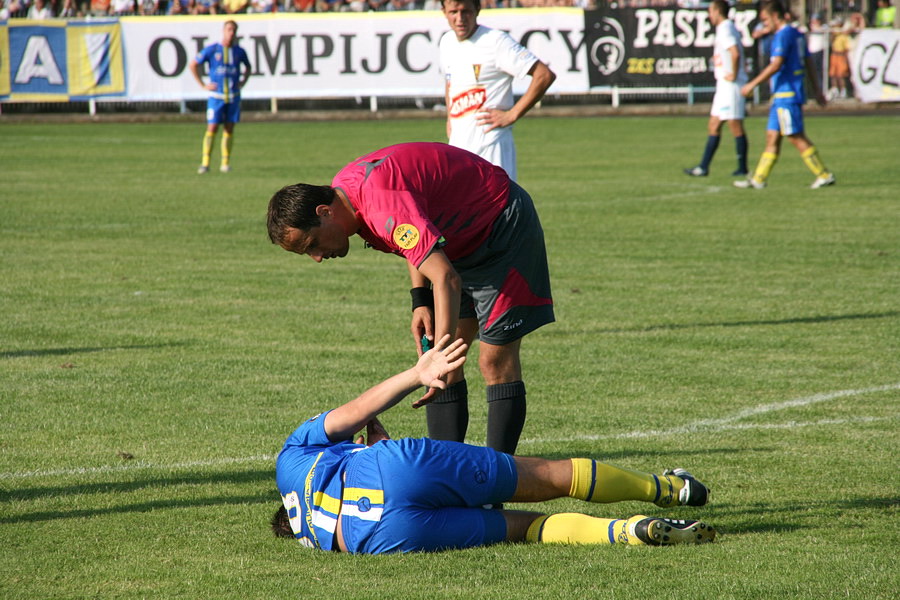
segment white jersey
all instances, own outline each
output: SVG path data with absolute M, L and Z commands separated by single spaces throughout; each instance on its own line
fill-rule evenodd
M 725 19 L 716 27 L 713 57 L 715 78 L 717 82 L 725 81 L 725 77 L 732 74 L 732 59 L 729 51 L 730 47 L 736 47 L 739 53 L 738 70 L 735 83 L 742 85 L 748 81 L 744 65 L 744 54 L 740 34 L 731 20 Z
M 506 33 L 479 25 L 471 37 L 463 41 L 458 41 L 454 32 L 446 32 L 440 40 L 440 65 L 448 86 L 448 113 L 451 130 L 449 144 L 471 151 L 504 168 L 512 179 L 516 180 L 515 155 L 511 127 L 497 128 L 487 132 L 476 121 L 477 112 L 482 109 L 491 108 L 506 110 L 514 105 L 512 86 L 513 79 L 526 77 L 539 58 L 516 42 Z

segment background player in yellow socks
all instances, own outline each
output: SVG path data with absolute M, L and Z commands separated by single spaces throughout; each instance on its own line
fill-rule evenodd
M 241 90 L 251 75 L 251 66 L 246 53 L 237 43 L 236 37 L 238 25 L 235 21 L 229 20 L 224 23 L 221 43 L 217 43 L 206 46 L 190 63 L 190 69 L 197 82 L 209 92 L 207 107 L 207 127 L 202 144 L 202 161 L 197 174 L 204 174 L 208 172 L 214 140 L 220 123 L 224 129 L 221 145 L 221 159 L 220 172 L 230 172 L 230 158 L 235 125 L 240 121 L 240 96 Z M 200 72 L 200 64 L 208 64 L 209 82 L 205 83 Z M 242 64 L 245 68 L 241 74 Z
M 785 8 L 778 1 L 767 1 L 762 5 L 760 16 L 764 23 L 775 32 L 771 46 L 771 61 L 752 81 L 742 87 L 741 92 L 744 96 L 749 96 L 755 87 L 771 79 L 772 100 L 767 127 L 766 146 L 754 173 L 747 179 L 735 181 L 734 186 L 741 188 L 765 188 L 768 176 L 779 156 L 782 138 L 786 136 L 800 153 L 804 162 L 816 177 L 810 187 L 814 189 L 835 184 L 836 179 L 820 159 L 816 148 L 805 134 L 802 107 L 806 100 L 804 86 L 805 75 L 809 75 L 813 92 L 818 103 L 823 106 L 827 103 L 819 84 L 817 74 L 802 33 L 785 21 Z
M 708 501 L 709 489 L 681 468 L 658 475 L 625 469 L 588 459 L 547 460 L 542 458 L 514 456 L 490 448 L 434 439 L 391 439 L 376 418 L 422 385 L 445 390 L 447 375 L 463 365 L 467 348 L 460 338 L 451 343 L 446 334 L 410 368 L 371 388 L 355 399 L 306 421 L 289 436 L 276 462 L 276 482 L 283 501 L 271 523 L 278 536 L 297 538 L 305 547 L 371 554 L 468 548 L 503 542 L 654 545 L 711 542 L 716 530 L 702 522 L 635 515 L 624 519 L 600 518 L 577 513 L 544 514 L 536 512 L 487 509 L 483 506 L 512 502 L 539 502 L 567 496 L 594 503 L 645 501 L 666 509 L 682 505 L 701 506 Z M 366 428 L 367 443 L 353 435 Z

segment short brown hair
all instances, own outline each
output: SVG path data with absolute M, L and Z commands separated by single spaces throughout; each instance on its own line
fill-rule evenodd
M 335 196 L 334 190 L 331 186 L 323 185 L 312 185 L 299 183 L 284 187 L 273 195 L 269 202 L 267 217 L 268 234 L 272 243 L 281 245 L 287 234 L 287 228 L 294 228 L 303 231 L 307 231 L 320 225 L 321 221 L 316 212 L 316 207 L 320 205 L 331 205 Z

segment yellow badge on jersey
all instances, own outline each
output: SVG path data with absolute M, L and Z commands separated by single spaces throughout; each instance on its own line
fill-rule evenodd
M 407 250 L 415 248 L 420 239 L 420 235 L 418 229 L 414 226 L 410 224 L 401 224 L 394 229 L 393 234 L 393 241 L 401 248 Z

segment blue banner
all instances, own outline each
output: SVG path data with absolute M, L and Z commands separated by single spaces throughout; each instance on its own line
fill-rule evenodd
M 58 21 L 32 21 L 19 19 L 9 22 L 0 22 L 0 100 L 34 102 L 73 101 L 112 96 L 124 96 L 126 88 L 121 30 L 117 21 L 74 22 Z

